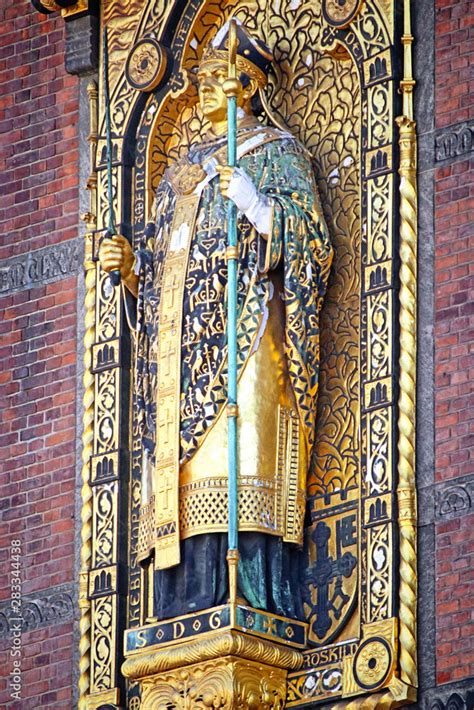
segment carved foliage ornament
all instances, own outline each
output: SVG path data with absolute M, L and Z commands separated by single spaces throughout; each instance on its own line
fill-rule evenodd
M 0 607 L 0 639 L 7 639 L 14 628 L 18 628 L 18 624 L 21 623 L 21 633 L 72 620 L 74 611 L 73 592 L 69 587 L 62 586 L 39 592 L 36 596 L 30 595 L 24 596 L 20 602 L 13 600 L 2 603 Z

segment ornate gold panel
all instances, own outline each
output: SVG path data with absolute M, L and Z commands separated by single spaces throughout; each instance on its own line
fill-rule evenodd
M 91 616 L 92 620 L 91 633 L 92 647 L 91 670 L 91 692 L 109 691 L 114 688 L 114 679 L 117 661 L 116 654 L 117 614 L 116 606 L 117 600 L 116 596 L 109 595 L 93 599 Z
M 364 707 L 364 694 L 373 693 L 387 707 L 396 707 L 413 698 L 412 686 L 416 686 L 415 623 L 416 562 L 414 528 L 414 325 L 416 232 L 415 131 L 410 101 L 411 75 L 403 77 L 403 116 L 396 127 L 398 77 L 394 77 L 393 54 L 401 46 L 394 29 L 394 0 L 368 0 L 346 3 L 347 27 L 340 4 L 325 0 L 278 0 L 189 0 L 187 4 L 161 0 L 108 0 L 101 5 L 109 30 L 110 75 L 113 148 L 113 203 L 117 222 L 138 246 L 152 207 L 153 193 L 165 168 L 206 128 L 198 110 L 194 70 L 205 44 L 232 12 L 273 48 L 277 62 L 265 97 L 274 120 L 286 126 L 311 151 L 324 210 L 336 252 L 330 286 L 321 318 L 321 366 L 316 445 L 310 471 L 308 489 L 311 524 L 307 532 L 306 611 L 310 628 L 310 647 L 304 652 L 302 669 L 293 668 L 286 682 L 286 706 L 295 707 L 318 701 L 335 704 L 351 697 L 350 707 Z M 93 264 L 108 216 L 104 143 L 104 110 L 99 90 L 98 119 L 90 134 L 96 136 L 97 154 L 89 182 L 92 197 L 88 238 L 92 251 L 87 260 L 87 354 L 84 449 L 83 542 L 81 553 L 81 708 L 95 708 L 106 702 L 139 710 L 140 688 L 134 681 L 125 686 L 120 673 L 123 610 L 129 629 L 144 623 L 144 578 L 137 559 L 141 456 L 130 379 L 130 350 L 123 308 L 123 296 Z M 168 48 L 173 61 L 170 76 L 147 96 L 127 83 L 125 65 L 131 49 L 146 36 Z M 142 708 L 169 693 L 177 708 L 188 680 L 174 668 L 158 678 L 153 672 L 143 686 Z M 215 676 L 216 697 L 225 698 L 224 677 L 234 661 L 214 663 L 213 670 L 203 658 L 190 676 L 195 684 Z M 404 179 L 400 201 L 395 144 L 399 129 L 402 135 L 400 173 Z M 318 580 L 318 562 L 332 565 L 332 576 L 323 586 Z M 394 264 L 401 242 L 401 306 L 395 290 L 399 276 Z M 281 676 L 267 672 L 274 682 L 273 699 L 282 697 Z M 395 377 L 395 356 L 401 332 L 400 384 Z M 237 678 L 246 678 L 254 660 L 234 669 Z M 253 691 L 263 708 L 269 691 L 260 688 Z M 398 202 L 401 209 L 400 240 L 395 231 Z M 396 457 L 396 424 L 400 431 L 400 454 Z M 400 583 L 397 556 L 398 538 L 402 571 Z M 127 568 L 127 585 L 120 576 Z M 121 542 L 126 532 L 128 551 Z M 394 324 L 399 311 L 400 331 Z M 91 110 L 98 101 L 91 95 Z M 130 166 L 130 145 L 135 162 Z
M 183 709 L 192 707 L 196 710 L 204 710 L 209 707 L 225 709 L 234 707 L 234 698 L 238 697 L 242 707 L 246 707 L 264 710 L 275 710 L 282 707 L 286 696 L 286 672 L 260 663 L 228 657 L 224 657 L 208 663 L 202 663 L 187 667 L 185 671 L 178 669 L 147 678 L 143 683 L 142 701 L 141 708 L 147 710 L 170 707 Z

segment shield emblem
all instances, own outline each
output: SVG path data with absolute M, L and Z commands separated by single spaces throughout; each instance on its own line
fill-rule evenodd
M 334 515 L 315 520 L 309 532 L 309 548 L 310 562 L 306 571 L 303 595 L 307 617 L 310 626 L 309 639 L 313 644 L 322 645 L 331 643 L 346 624 L 353 611 L 357 593 L 358 565 L 358 517 L 356 507 Z

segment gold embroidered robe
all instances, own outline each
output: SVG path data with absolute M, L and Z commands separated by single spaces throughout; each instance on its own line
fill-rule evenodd
M 158 190 L 156 202 L 157 221 L 155 243 L 142 250 L 138 305 L 136 386 L 144 453 L 139 555 L 146 557 L 154 547 L 156 567 L 165 568 L 179 562 L 179 540 L 198 534 L 227 531 L 226 352 L 226 207 L 212 161 L 225 162 L 225 140 L 196 145 L 181 163 L 167 171 Z M 238 274 L 239 530 L 269 533 L 294 543 L 302 543 L 307 468 L 314 437 L 319 361 L 319 312 L 326 287 L 332 253 L 317 194 L 309 155 L 293 137 L 273 129 L 252 125 L 238 131 L 239 166 L 247 172 L 259 190 L 273 201 L 272 232 L 266 237 L 258 234 L 242 213 L 238 214 L 239 269 Z

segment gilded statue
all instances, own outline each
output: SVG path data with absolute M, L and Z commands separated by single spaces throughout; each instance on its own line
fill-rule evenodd
M 239 24 L 238 30 L 237 69 L 241 84 L 238 96 L 237 169 L 227 167 L 227 99 L 222 86 L 227 77 L 227 24 L 206 47 L 197 71 L 200 109 L 212 128 L 166 171 L 156 193 L 153 222 L 148 225 L 143 246 L 134 253 L 127 239 L 119 235 L 102 242 L 99 258 L 104 271 L 120 270 L 123 286 L 133 295 L 134 379 L 143 453 L 139 543 L 140 560 L 154 565 L 154 616 L 164 619 L 227 602 L 228 592 L 226 556 L 227 547 L 226 288 L 227 200 L 232 200 L 238 209 L 238 357 L 239 551 L 238 593 L 250 606 L 295 618 L 304 618 L 298 587 L 305 514 L 307 468 L 314 442 L 319 363 L 319 316 L 331 267 L 332 251 L 318 196 L 310 154 L 292 135 L 259 118 L 253 113 L 258 93 L 265 87 L 272 58 L 271 50 Z

